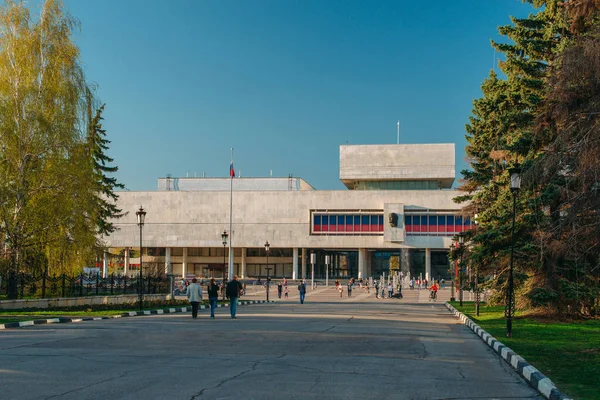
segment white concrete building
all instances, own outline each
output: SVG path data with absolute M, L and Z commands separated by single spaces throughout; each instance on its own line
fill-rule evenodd
M 140 258 L 130 258 L 130 249 L 139 252 L 139 232 L 135 213 L 142 205 L 147 213 L 143 233 L 143 266 L 178 275 L 213 276 L 221 279 L 228 263 L 234 268 L 228 273 L 251 279 L 266 278 L 267 256 L 264 245 L 267 240 L 270 245 L 268 260 L 271 276 L 293 278 L 311 277 L 310 254 L 315 253 L 315 277 L 323 280 L 327 269 L 330 278 L 343 277 L 365 278 L 398 269 L 412 276 L 431 279 L 450 278 L 447 256 L 452 236 L 470 228 L 471 221 L 458 215 L 459 207 L 451 200 L 458 195 L 451 187 L 455 177 L 454 144 L 400 145 L 340 145 L 340 179 L 349 190 L 319 191 L 300 178 L 232 178 L 160 178 L 157 191 L 141 192 L 119 192 L 118 207 L 130 214 L 114 222 L 118 230 L 105 239 L 111 253 L 120 253 L 122 257 L 112 257 L 113 267 L 131 275 Z M 233 258 L 229 259 L 229 251 L 223 246 L 221 236 L 225 230 L 228 234 L 228 247 L 231 240 Z M 232 229 L 230 233 L 230 197 L 232 201 Z

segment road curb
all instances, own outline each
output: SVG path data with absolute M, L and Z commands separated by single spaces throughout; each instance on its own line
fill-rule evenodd
M 19 328 L 27 327 L 36 325 L 62 323 L 73 323 L 89 321 L 94 321 L 111 319 L 128 317 L 165 314 L 188 312 L 191 312 L 191 306 L 187 306 L 183 307 L 177 307 L 173 308 L 152 310 L 132 311 L 116 315 L 109 316 L 95 317 L 67 318 L 62 317 L 46 319 L 39 319 L 27 321 L 13 322 L 4 324 L 0 324 L 0 330 Z M 241 301 L 237 304 L 240 306 L 254 304 L 268 303 L 264 300 L 251 300 L 249 301 Z M 199 309 L 209 309 L 209 305 L 200 305 Z M 218 304 L 217 307 L 228 307 L 229 303 L 225 304 Z M 274 303 L 274 301 L 269 301 L 269 303 Z
M 448 309 L 466 325 L 500 356 L 523 378 L 535 389 L 546 398 L 550 400 L 572 400 L 571 398 L 561 393 L 551 380 L 530 364 L 524 359 L 481 328 L 465 315 L 457 310 L 447 302 L 445 304 Z

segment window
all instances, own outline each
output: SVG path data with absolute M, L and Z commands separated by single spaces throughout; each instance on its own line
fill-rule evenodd
M 320 232 L 321 230 L 321 216 L 319 215 L 314 215 L 313 220 L 313 230 L 316 232 Z
M 338 218 L 338 231 L 340 232 L 344 232 L 347 230 L 346 223 L 346 216 L 344 215 L 339 215 Z
M 329 231 L 332 232 L 336 232 L 337 230 L 337 217 L 336 215 L 333 215 L 329 216 Z
M 353 232 L 354 230 L 353 216 L 349 215 L 348 215 L 344 218 L 346 218 L 346 232 Z
M 370 217 L 367 215 L 363 215 L 361 218 L 361 230 L 362 232 L 366 232 L 370 231 Z
M 472 228 L 471 224 L 471 220 L 470 217 L 466 217 L 464 220 L 464 230 L 468 230 Z
M 444 215 L 438 215 L 437 220 L 437 231 L 440 232 L 447 232 L 446 225 L 446 216 Z
M 463 221 L 462 216 L 456 216 L 455 219 L 455 232 L 458 233 L 459 233 L 463 231 L 463 227 L 462 225 Z
M 326 235 L 331 234 L 335 235 L 344 234 L 356 235 L 367 234 L 382 234 L 384 230 L 384 217 L 383 212 L 351 214 L 328 214 L 325 212 L 314 212 L 312 218 L 312 227 L 311 234 L 322 234 Z
M 419 215 L 414 215 L 413 218 L 413 231 L 416 232 L 421 232 L 421 216 Z M 422 217 L 425 218 L 427 217 Z
M 454 223 L 455 225 L 455 217 L 451 215 L 447 215 L 449 216 L 446 216 L 446 232 L 454 232 L 455 230 Z
M 422 232 L 437 232 L 437 216 L 424 216 L 426 217 L 422 217 Z
M 413 228 L 412 223 L 412 219 L 413 217 L 409 215 L 405 215 L 405 229 L 407 233 L 410 232 L 412 232 Z
M 149 247 L 147 248 L 146 249 L 146 254 L 149 256 L 162 256 L 164 257 L 166 253 L 166 249 L 164 247 L 160 248 L 153 247 Z
M 416 235 L 450 236 L 472 228 L 472 223 L 471 219 L 467 217 L 463 219 L 463 217 L 450 214 L 430 214 L 426 215 L 410 214 L 405 214 L 405 227 L 407 234 Z

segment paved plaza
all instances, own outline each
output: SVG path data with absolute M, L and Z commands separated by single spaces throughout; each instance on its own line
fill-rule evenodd
M 0 399 L 321 399 L 533 399 L 542 398 L 474 334 L 447 311 L 442 301 L 431 303 L 426 300 L 427 291 L 408 291 L 402 300 L 389 299 L 379 300 L 361 290 L 355 290 L 352 298 L 340 297 L 333 289 L 322 287 L 308 294 L 305 305 L 298 304 L 297 290 L 292 287 L 290 299 L 278 301 L 275 290 L 270 295 L 277 303 L 240 306 L 237 320 L 228 319 L 228 308 L 219 308 L 216 320 L 210 320 L 205 309 L 196 321 L 187 313 L 146 316 L 79 323 L 47 325 L 0 331 Z M 440 298 L 450 296 L 447 289 Z

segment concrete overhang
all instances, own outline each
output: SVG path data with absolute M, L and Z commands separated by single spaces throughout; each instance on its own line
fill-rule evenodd
M 352 189 L 355 181 L 423 181 L 428 180 L 440 182 L 441 188 L 451 188 L 455 178 L 455 144 L 394 144 L 390 145 L 340 145 L 340 179 L 348 188 Z

